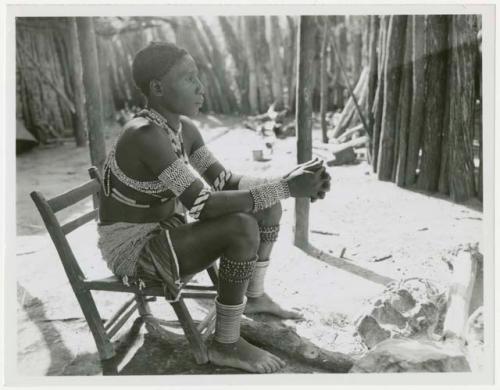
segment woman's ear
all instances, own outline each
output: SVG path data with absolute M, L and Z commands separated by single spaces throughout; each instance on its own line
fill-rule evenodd
M 149 85 L 151 94 L 157 96 L 161 96 L 163 92 L 163 89 L 160 81 L 158 80 L 155 79 L 151 80 Z

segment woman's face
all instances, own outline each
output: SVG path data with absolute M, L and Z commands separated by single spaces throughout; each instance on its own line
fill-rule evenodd
M 204 99 L 204 89 L 202 84 L 198 78 L 198 70 L 194 60 L 188 53 L 182 57 L 169 71 L 168 73 L 159 80 L 162 88 L 160 94 L 155 94 L 165 108 L 171 112 L 189 116 L 197 114 L 203 103 Z

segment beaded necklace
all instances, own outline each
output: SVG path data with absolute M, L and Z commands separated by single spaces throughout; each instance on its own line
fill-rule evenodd
M 148 119 L 154 123 L 161 128 L 167 131 L 173 147 L 174 151 L 178 158 L 182 159 L 187 165 L 188 162 L 188 158 L 185 153 L 183 140 L 182 135 L 182 122 L 180 122 L 179 130 L 174 130 L 169 124 L 167 120 L 160 114 L 155 110 L 151 108 L 146 108 L 141 110 L 137 115 Z

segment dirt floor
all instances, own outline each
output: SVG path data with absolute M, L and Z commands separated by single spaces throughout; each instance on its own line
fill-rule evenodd
M 343 252 L 343 260 L 336 262 L 337 266 L 310 256 L 293 246 L 294 199 L 284 201 L 284 214 L 280 238 L 275 248 L 267 280 L 267 290 L 282 306 L 300 308 L 306 319 L 300 322 L 285 321 L 284 326 L 289 327 L 324 350 L 346 353 L 355 358 L 361 356 L 366 350 L 356 333 L 355 322 L 368 302 L 384 290 L 383 281 L 414 277 L 428 278 L 445 287 L 449 283 L 454 252 L 458 247 L 478 242 L 481 249 L 482 229 L 482 215 L 480 203 L 457 205 L 445 199 L 398 188 L 395 184 L 378 181 L 365 161 L 355 165 L 328 168 L 332 178 L 332 189 L 325 200 L 311 204 L 310 221 L 310 240 L 312 245 L 327 256 L 338 258 Z M 18 369 L 20 375 L 101 375 L 95 346 L 51 241 L 28 194 L 36 188 L 49 198 L 86 180 L 89 157 L 87 148 L 78 149 L 69 142 L 56 147 L 39 148 L 17 157 L 17 240 L 16 251 L 18 302 Z M 296 138 L 292 137 L 276 141 L 272 161 L 253 162 L 251 149 L 261 142 L 255 133 L 242 127 L 242 118 L 202 116 L 198 120 L 200 129 L 213 152 L 234 172 L 273 175 L 287 172 L 295 163 Z M 196 367 L 183 338 L 173 336 L 171 345 L 161 344 L 149 335 L 142 335 L 132 358 L 123 370 L 124 374 L 215 374 L 236 372 L 207 365 Z M 91 224 L 70 234 L 69 238 L 88 277 L 102 277 L 109 273 L 96 248 L 95 224 Z M 107 319 L 126 297 L 121 294 L 94 294 L 102 316 Z M 289 366 L 283 372 L 325 372 L 286 357 Z M 167 303 L 158 300 L 153 306 L 153 312 L 166 319 L 174 319 L 173 312 Z M 86 201 L 61 216 L 61 220 L 91 209 L 91 201 Z M 190 306 L 195 316 L 202 316 L 208 309 L 194 301 Z M 358 272 L 356 266 L 362 266 L 380 277 L 369 279 Z M 116 137 L 118 129 L 113 127 L 106 135 L 108 148 Z M 315 129 L 314 139 L 320 140 L 319 130 Z

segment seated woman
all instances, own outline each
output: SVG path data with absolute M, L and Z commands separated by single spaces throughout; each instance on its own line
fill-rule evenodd
M 215 332 L 208 348 L 210 361 L 217 365 L 234 367 L 251 372 L 271 373 L 285 366 L 281 359 L 249 343 L 240 337 L 240 320 L 242 313 L 269 312 L 284 318 L 299 318 L 298 313 L 283 310 L 264 293 L 264 279 L 272 247 L 277 238 L 281 214 L 280 200 L 290 197 L 323 198 L 330 185 L 330 179 L 321 161 L 316 160 L 300 165 L 283 177 L 258 179 L 231 173 L 214 157 L 205 145 L 198 129 L 188 117 L 196 114 L 202 105 L 204 92 L 193 58 L 184 50 L 171 43 L 153 43 L 137 53 L 133 62 L 133 79 L 147 99 L 147 106 L 125 125 L 122 133 L 107 158 L 104 170 L 104 193 L 100 201 L 99 246 L 109 268 L 126 283 L 138 283 L 140 289 L 147 280 L 160 280 L 164 283 L 166 300 L 177 300 L 183 283 L 189 276 L 207 268 L 220 258 L 219 283 L 217 287 Z M 196 221 L 188 224 L 184 216 L 186 210 Z M 200 180 L 191 168 L 195 169 L 204 180 Z

